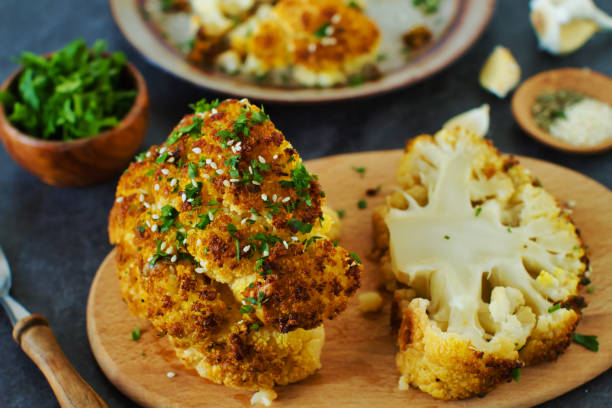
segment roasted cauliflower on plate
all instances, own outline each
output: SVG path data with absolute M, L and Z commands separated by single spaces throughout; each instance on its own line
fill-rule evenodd
M 568 347 L 584 304 L 577 291 L 588 264 L 582 242 L 575 227 L 556 201 L 516 159 L 501 154 L 488 142 L 460 125 L 440 130 L 435 136 L 423 135 L 409 141 L 397 171 L 398 191 L 387 198 L 387 205 L 376 210 L 374 216 L 375 246 L 389 290 L 396 289 L 394 319 L 399 324 L 397 365 L 401 373 L 400 388 L 414 386 L 440 399 L 459 399 L 487 393 L 501 382 L 510 379 L 513 371 L 523 366 L 554 359 Z
M 319 358 L 324 341 L 323 321 L 341 313 L 359 286 L 361 267 L 346 250 L 335 245 L 327 233 L 335 234 L 337 221 L 324 206 L 325 196 L 315 176 L 309 173 L 296 152 L 264 112 L 247 101 L 229 100 L 221 103 L 199 103 L 194 107 L 196 114 L 185 116 L 162 146 L 154 146 L 137 158 L 120 179 L 109 223 L 110 241 L 117 246 L 118 273 L 122 295 L 132 313 L 150 320 L 155 328 L 168 336 L 181 360 L 211 381 L 234 387 L 255 390 L 266 389 L 304 379 L 320 367 Z

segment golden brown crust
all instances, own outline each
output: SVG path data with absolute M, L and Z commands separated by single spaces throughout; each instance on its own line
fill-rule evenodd
M 322 221 L 324 196 L 315 176 L 309 174 L 295 151 L 262 111 L 245 101 L 229 100 L 210 111 L 188 116 L 181 121 L 163 147 L 154 146 L 124 173 L 117 188 L 117 199 L 110 214 L 109 231 L 111 242 L 117 246 L 118 273 L 123 297 L 133 313 L 150 320 L 157 329 L 168 334 L 186 363 L 210 368 L 202 371 L 215 381 L 238 387 L 257 388 L 301 379 L 318 367 L 318 351 L 300 349 L 295 345 L 323 342 L 311 331 L 342 312 L 358 287 L 361 268 L 343 248 L 337 247 L 325 236 L 326 230 Z M 275 340 L 268 350 L 260 343 L 264 334 Z M 279 367 L 298 362 L 303 366 L 288 371 Z M 293 356 L 287 348 L 298 352 Z

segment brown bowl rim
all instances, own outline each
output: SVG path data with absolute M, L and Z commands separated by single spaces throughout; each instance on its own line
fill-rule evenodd
M 144 113 L 144 108 L 147 97 L 147 87 L 143 77 L 136 67 L 128 61 L 126 61 L 126 66 L 130 75 L 135 81 L 135 87 L 137 94 L 129 111 L 118 124 L 114 127 L 92 136 L 68 141 L 60 140 L 46 140 L 24 133 L 12 124 L 5 113 L 4 105 L 0 102 L 0 126 L 7 126 L 13 130 L 13 136 L 19 140 L 19 143 L 38 147 L 69 148 L 83 144 L 87 144 L 100 139 L 110 137 L 118 131 L 126 128 Z M 8 89 L 24 68 L 20 67 L 15 71 L 4 81 L 0 87 L 1 92 Z M 44 54 L 46 58 L 50 57 L 53 53 Z

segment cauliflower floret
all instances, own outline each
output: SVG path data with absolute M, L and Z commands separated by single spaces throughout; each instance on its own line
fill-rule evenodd
M 400 351 L 397 360 L 402 376 L 401 385 L 411 384 L 438 398 L 453 399 L 483 394 L 510 377 L 512 370 L 523 365 L 554 358 L 566 348 L 579 318 L 578 285 L 586 265 L 582 243 L 569 217 L 561 211 L 555 199 L 541 187 L 537 187 L 531 175 L 513 159 L 503 157 L 491 144 L 465 128 L 455 126 L 438 132 L 435 136 L 423 135 L 409 142 L 399 166 L 397 177 L 402 190 L 389 197 L 387 205 L 376 210 L 373 218 L 376 248 L 374 252 L 380 260 L 387 287 L 391 287 L 390 270 L 396 280 L 412 289 L 416 298 L 397 307 L 402 324 L 399 339 Z M 556 304 L 566 307 L 556 310 L 550 307 Z

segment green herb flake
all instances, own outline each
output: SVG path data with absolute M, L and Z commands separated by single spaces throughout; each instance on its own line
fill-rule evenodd
M 218 99 L 213 100 L 209 103 L 206 98 L 204 98 L 194 104 L 190 104 L 189 106 L 194 112 L 195 113 L 203 113 L 213 110 L 211 109 L 216 109 L 219 105 L 220 103 Z
M 590 286 L 587 288 L 587 292 L 591 294 L 595 291 L 595 286 Z
M 513 380 L 518 383 L 520 378 L 521 370 L 520 368 L 514 368 L 512 371 L 511 375 Z
M 553 313 L 558 310 L 561 309 L 561 305 L 558 303 L 548 308 L 548 312 L 551 313 Z
M 576 343 L 592 351 L 597 352 L 599 349 L 599 343 L 596 336 L 592 335 L 584 335 L 575 333 L 572 340 Z
M 358 255 L 354 252 L 350 252 L 352 253 L 349 253 L 349 256 L 359 264 L 362 264 L 362 262 Z
M 132 341 L 137 341 L 140 339 L 141 333 L 140 329 L 139 327 L 135 327 L 131 334 Z
M 353 166 L 352 169 L 359 174 L 362 178 L 364 177 L 367 170 L 366 167 L 363 167 Z
M 482 210 L 482 207 L 477 207 L 475 211 L 475 216 L 477 217 L 481 214 Z
M 239 311 L 240 311 L 241 314 L 246 314 L 251 313 L 255 310 L 253 306 L 244 304 L 246 305 L 244 305 L 241 306 Z
M 357 202 L 357 206 L 359 209 L 363 209 L 367 208 L 367 204 L 366 200 L 362 199 Z
M 189 178 L 194 179 L 196 178 L 198 173 L 198 169 L 195 163 L 190 162 L 189 164 L 188 162 L 188 174 Z
M 444 239 L 446 240 L 450 240 L 450 236 L 448 235 L 444 235 Z
M 296 219 L 291 219 L 287 224 L 291 230 L 295 232 L 298 231 L 304 234 L 307 234 L 311 232 L 313 227 L 313 224 L 308 224 Z
M 328 28 L 331 27 L 331 23 L 327 22 L 323 24 L 315 31 L 314 36 L 320 39 L 325 38 L 327 35 Z
M 342 219 L 346 214 L 346 210 L 342 209 L 340 209 L 336 211 L 337 214 L 340 219 Z

